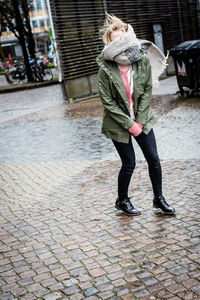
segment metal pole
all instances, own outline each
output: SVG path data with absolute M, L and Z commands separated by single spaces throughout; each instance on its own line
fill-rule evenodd
M 55 33 L 53 21 L 52 15 L 51 13 L 50 0 L 45 1 L 47 2 L 47 6 L 49 18 L 49 21 L 52 32 L 53 40 L 55 48 L 55 52 L 57 64 L 58 76 L 59 83 L 60 82 L 62 82 L 62 78 L 60 62 L 59 56 L 57 48 L 57 45 L 55 37 Z

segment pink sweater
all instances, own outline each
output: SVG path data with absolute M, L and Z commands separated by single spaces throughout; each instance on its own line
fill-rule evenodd
M 133 109 L 133 113 L 134 111 L 134 104 L 133 95 L 131 93 L 130 86 L 128 78 L 128 71 L 122 71 L 120 70 L 121 75 L 124 85 L 126 92 L 127 97 L 129 102 L 130 109 Z M 142 132 L 143 126 L 142 124 L 138 123 L 135 122 L 131 128 L 129 128 L 129 131 L 134 137 L 139 135 Z

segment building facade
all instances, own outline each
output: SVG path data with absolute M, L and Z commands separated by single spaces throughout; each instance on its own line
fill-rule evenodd
M 53 19 L 55 33 L 55 37 L 57 42 L 62 72 L 62 76 L 68 97 L 75 99 L 78 97 L 92 95 L 97 92 L 96 79 L 98 68 L 95 60 L 97 55 L 101 52 L 103 45 L 99 36 L 99 32 L 104 20 L 105 12 L 112 13 L 133 26 L 138 38 L 153 41 L 166 54 L 168 50 L 185 40 L 199 39 L 198 14 L 197 10 L 199 0 L 114 0 L 116 1 L 108 0 L 49 0 Z
M 47 8 L 46 0 L 27 0 L 30 10 L 29 17 L 30 15 L 30 23 L 32 28 L 33 36 L 35 41 L 36 47 L 36 52 L 38 52 L 38 54 L 44 55 L 49 52 L 48 51 L 50 42 L 49 33 L 49 20 Z M 4 53 L 4 54 L 7 59 L 9 52 L 13 58 L 17 58 L 23 56 L 22 52 L 21 47 L 18 40 L 14 35 L 14 34 L 7 29 L 7 30 L 2 33 L 1 40 L 2 46 Z
M 29 0 L 30 6 L 30 17 L 32 30 L 34 38 L 36 45 L 36 51 L 37 51 L 42 54 L 46 54 L 48 51 L 50 41 L 49 36 L 49 20 L 47 8 L 46 0 Z

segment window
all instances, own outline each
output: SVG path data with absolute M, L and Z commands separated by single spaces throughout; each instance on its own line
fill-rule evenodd
M 32 20 L 32 26 L 33 28 L 37 28 L 38 26 L 38 25 L 36 20 Z
M 40 19 L 39 21 L 40 27 L 44 27 L 45 23 L 44 25 L 44 19 Z
M 47 5 L 46 0 L 43 0 L 43 3 L 44 9 L 47 9 Z
M 41 10 L 42 9 L 41 0 L 36 0 L 36 6 L 37 10 Z
M 28 4 L 29 11 L 32 11 L 30 12 L 34 11 L 34 5 L 33 0 L 27 0 L 27 4 Z

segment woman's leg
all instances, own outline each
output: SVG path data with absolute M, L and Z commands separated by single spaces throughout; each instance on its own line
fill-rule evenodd
M 156 197 L 162 195 L 162 173 L 160 161 L 157 151 L 157 147 L 154 133 L 152 129 L 147 136 L 143 133 L 137 137 L 135 138 L 141 149 L 148 164 L 149 173 L 153 189 L 154 195 Z
M 153 128 L 149 133 L 148 135 L 142 134 L 135 138 L 141 149 L 148 163 L 149 171 L 149 173 L 152 185 L 154 194 L 153 205 L 156 208 L 160 208 L 165 214 L 169 214 L 171 215 L 175 213 L 175 209 L 168 204 L 162 194 L 162 173 L 159 156 L 158 157 L 156 142 L 153 130 Z
M 113 140 L 113 142 L 122 162 L 122 166 L 119 173 L 118 178 L 118 197 L 116 201 L 115 206 L 117 209 L 122 210 L 125 214 L 133 216 L 139 215 L 142 213 L 135 208 L 133 206 L 128 195 L 128 188 L 130 183 L 131 177 L 135 167 L 135 155 L 132 143 L 131 136 L 128 144 L 122 143 L 117 142 Z
M 119 199 L 129 198 L 128 197 L 128 189 L 130 182 L 135 166 L 135 155 L 133 147 L 131 137 L 128 144 L 117 142 L 113 140 L 113 142 L 122 162 L 122 166 L 119 173 L 118 178 L 118 195 Z

